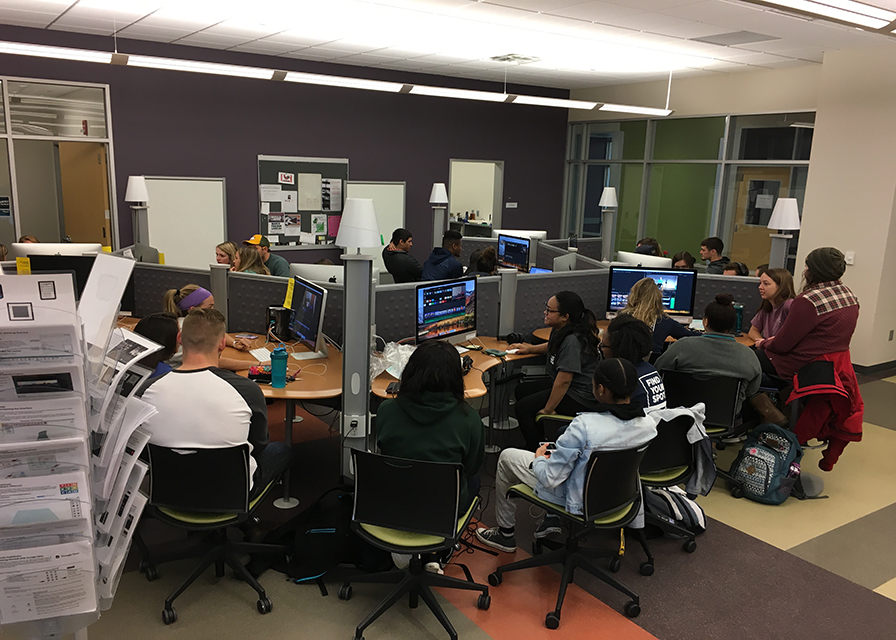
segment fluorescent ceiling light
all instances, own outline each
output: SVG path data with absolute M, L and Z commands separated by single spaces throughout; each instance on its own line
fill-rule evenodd
M 0 42 L 0 53 L 70 60 L 110 64 L 113 54 L 103 52 L 59 47 L 36 45 L 11 42 Z
M 842 22 L 873 29 L 881 29 L 896 19 L 895 13 L 850 0 L 827 0 L 823 3 L 810 0 L 762 0 L 762 4 L 779 6 L 794 9 L 804 13 L 813 14 L 834 19 Z
M 646 115 L 667 116 L 674 112 L 673 110 L 627 105 L 605 103 L 597 109 L 603 111 L 619 112 Z
M 814 123 L 806 122 L 793 122 L 788 126 L 796 128 L 803 128 L 814 129 Z
M 590 110 L 594 108 L 598 103 L 592 102 L 541 97 L 521 95 L 517 95 L 512 102 L 515 104 L 521 104 L 564 108 Z
M 504 102 L 508 98 L 507 94 L 469 90 L 440 87 L 435 87 L 415 85 L 409 92 L 413 94 L 440 97 L 444 97 L 496 102 Z
M 128 66 L 200 73 L 260 79 L 271 79 L 275 71 L 269 69 L 203 62 L 135 55 L 129 55 L 128 60 Z
M 400 92 L 404 85 L 401 83 L 387 82 L 355 78 L 343 77 L 297 72 L 287 72 L 284 80 L 290 82 L 361 89 L 391 92 Z

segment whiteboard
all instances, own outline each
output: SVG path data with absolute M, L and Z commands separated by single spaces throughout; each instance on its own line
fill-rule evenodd
M 157 177 L 145 176 L 149 198 L 147 209 L 149 244 L 165 256 L 165 264 L 174 266 L 207 269 L 215 260 L 215 246 L 225 241 L 226 199 L 225 178 Z
M 362 253 L 369 253 L 375 256 L 374 266 L 379 267 L 382 272 L 386 271 L 382 258 L 382 251 L 385 245 L 389 244 L 394 229 L 405 227 L 405 202 L 406 182 L 397 182 L 346 181 L 346 198 L 365 198 L 373 200 L 380 234 L 383 239 L 383 246 L 362 250 Z

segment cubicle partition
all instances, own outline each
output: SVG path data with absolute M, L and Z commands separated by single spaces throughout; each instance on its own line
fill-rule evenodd
M 133 277 L 134 281 L 135 303 L 134 316 L 140 318 L 163 310 L 163 297 L 165 292 L 171 289 L 178 289 L 189 284 L 194 284 L 207 289 L 211 289 L 209 269 L 203 270 L 138 262 L 134 266 Z M 225 301 L 218 301 L 219 306 Z
M 497 251 L 497 238 L 485 238 L 464 236 L 462 243 L 461 255 L 458 259 L 465 268 L 469 265 L 470 257 L 474 251 L 481 251 L 490 246 L 494 247 Z
M 544 307 L 547 300 L 557 292 L 565 290 L 577 293 L 581 296 L 586 307 L 590 309 L 601 319 L 605 317 L 609 271 L 604 269 L 546 274 L 522 274 L 517 277 L 517 286 L 514 319 L 514 331 L 526 334 L 544 326 Z
M 554 258 L 564 255 L 568 252 L 565 245 L 561 246 L 557 246 L 539 240 L 536 253 L 536 262 L 535 266 L 545 269 L 553 269 L 553 262 Z
M 578 252 L 582 255 L 596 260 L 600 260 L 602 256 L 602 238 L 579 238 L 577 241 Z
M 704 309 L 714 298 L 717 293 L 729 293 L 734 296 L 734 301 L 744 305 L 744 324 L 746 328 L 762 302 L 758 290 L 759 278 L 748 276 L 734 276 L 712 275 L 698 273 L 697 280 L 694 315 L 696 317 L 702 317 Z
M 607 271 L 609 264 L 601 262 L 598 260 L 580 254 L 577 254 L 574 270 L 578 271 L 583 270 L 603 269 Z

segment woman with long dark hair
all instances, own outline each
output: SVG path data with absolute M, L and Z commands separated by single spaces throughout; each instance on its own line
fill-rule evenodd
M 762 341 L 774 336 L 787 318 L 795 293 L 792 275 L 785 268 L 765 269 L 760 276 L 759 292 L 762 302 L 759 309 L 751 321 L 751 326 L 748 334 L 758 348 Z
M 593 410 L 596 404 L 592 391 L 591 379 L 600 356 L 598 348 L 599 341 L 595 314 L 586 308 L 580 296 L 572 291 L 560 291 L 547 301 L 544 311 L 544 324 L 553 330 L 547 343 L 536 345 L 526 343 L 512 344 L 510 348 L 518 349 L 522 354 L 543 354 L 547 356 L 547 369 L 550 379 L 523 383 L 516 388 L 516 415 L 528 449 L 534 451 L 544 437 L 544 428 L 537 424 L 536 419 L 539 414 L 558 414 L 574 416 L 578 413 Z
M 483 425 L 479 415 L 468 406 L 464 399 L 464 384 L 460 358 L 454 347 L 442 341 L 428 340 L 417 347 L 403 370 L 397 398 L 384 401 L 377 412 L 377 441 L 381 452 L 387 455 L 425 461 L 462 463 L 464 467 L 461 490 L 461 509 L 465 509 L 479 490 L 478 474 L 484 458 Z

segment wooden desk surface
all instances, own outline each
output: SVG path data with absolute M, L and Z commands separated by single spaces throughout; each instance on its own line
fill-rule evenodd
M 548 340 L 552 329 L 548 327 L 543 327 L 534 331 L 533 335 L 538 338 L 544 340 Z M 737 342 L 749 347 L 753 346 L 754 342 L 747 334 L 742 334 L 736 337 Z M 608 326 L 610 321 L 606 320 L 597 321 L 598 328 L 602 331 Z M 675 341 L 674 338 L 669 337 L 666 341 Z

